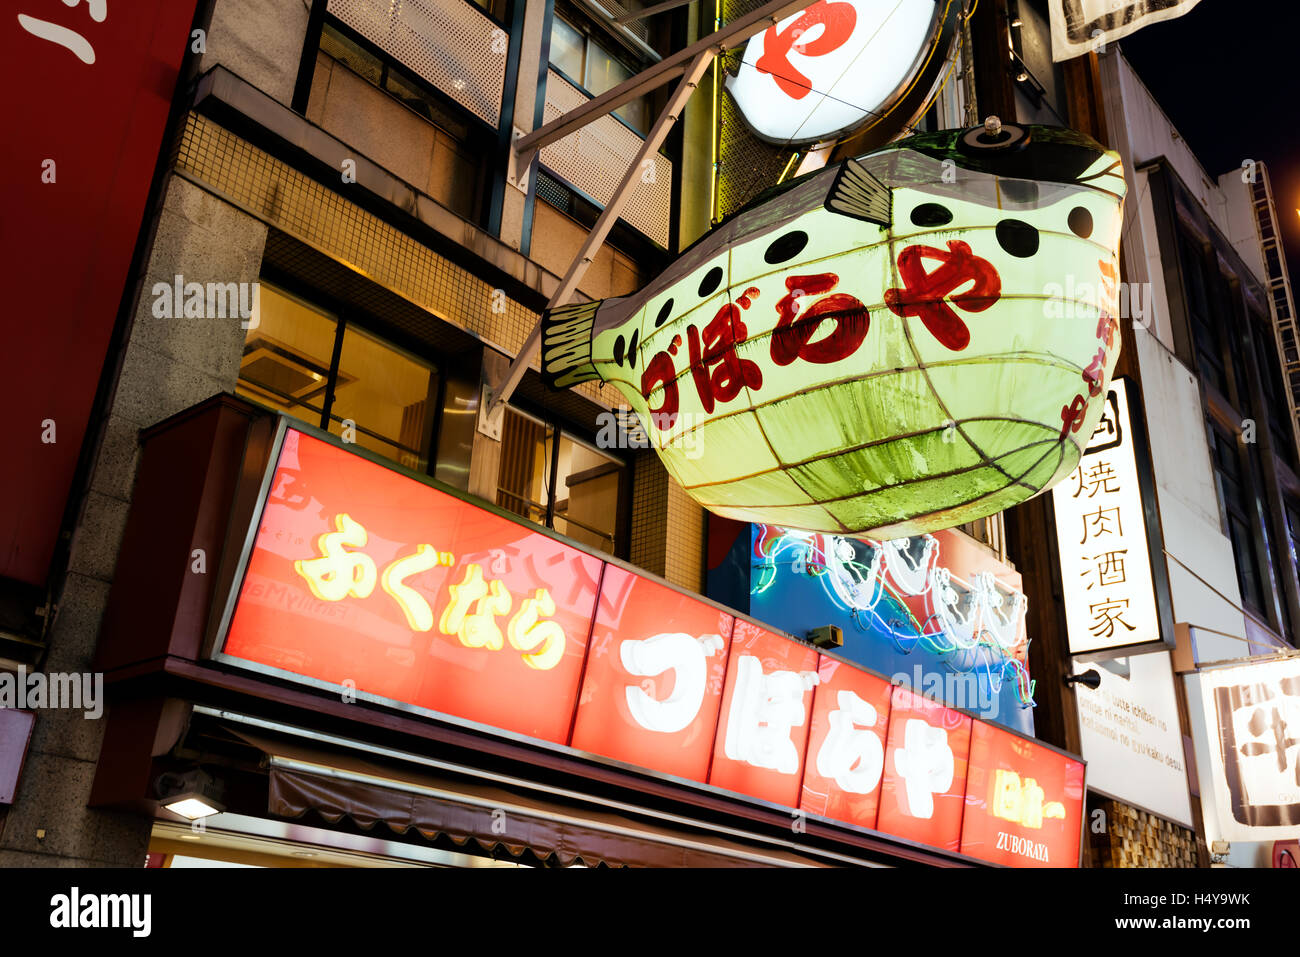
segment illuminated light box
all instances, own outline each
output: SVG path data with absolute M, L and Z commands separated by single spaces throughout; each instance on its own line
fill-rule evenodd
M 875 828 L 879 798 L 885 763 L 885 736 L 889 721 L 892 686 L 884 680 L 831 658 L 822 657 L 809 737 L 808 763 L 805 769 L 799 807 L 805 811 L 869 828 Z
M 683 787 L 708 786 L 782 806 L 789 812 L 876 830 L 956 853 L 964 788 L 972 717 L 889 685 L 883 678 L 509 517 L 347 450 L 330 437 L 293 428 L 283 419 L 281 438 L 264 480 L 264 501 L 250 529 L 213 657 L 229 666 L 306 684 L 364 707 L 387 707 L 549 742 L 591 762 L 610 760 L 676 779 Z
M 973 723 L 961 845 L 962 853 L 1006 866 L 1076 867 L 1079 859 L 1082 824 L 1084 763 L 980 721 Z
M 1072 472 L 1099 416 L 1118 352 L 1118 253 L 1124 184 L 1119 158 L 1084 135 L 1056 128 L 1003 126 L 997 135 L 979 129 L 920 134 L 771 189 L 702 238 L 641 291 L 630 296 L 557 308 L 543 318 L 542 375 L 557 389 L 596 378 L 619 388 L 672 476 L 699 504 L 725 518 L 804 530 L 892 539 L 948 528 L 1001 511 L 1050 487 Z
M 728 660 L 733 617 L 709 605 L 615 566 L 606 565 L 572 739 L 574 748 L 701 782 L 707 780 Z
M 291 428 L 287 433 L 224 648 L 226 656 L 311 676 L 329 684 L 557 742 L 567 741 L 602 562 L 592 556 Z
M 1023 734 L 1033 734 L 1033 681 L 1026 666 L 1029 638 L 1025 626 L 1026 602 L 1019 573 L 995 557 L 989 550 L 958 530 L 884 542 L 756 525 L 732 547 L 738 552 L 741 540 L 748 539 L 748 613 L 791 634 L 804 634 L 825 623 L 840 626 L 844 641 L 839 655 L 952 706 L 964 708 Z
M 749 39 L 735 75 L 725 83 L 750 128 L 762 139 L 785 146 L 828 140 L 878 118 L 892 107 L 908 83 L 917 79 L 928 53 L 942 63 L 941 37 L 952 38 L 954 31 L 944 29 L 946 18 L 958 15 L 961 5 L 947 0 L 913 0 L 901 4 L 893 0 L 821 0 Z
M 897 686 L 893 692 L 886 752 L 886 773 L 880 799 L 877 829 L 918 842 L 955 851 L 959 850 L 972 724 L 972 718 Z
M 1300 658 L 1293 657 L 1207 671 L 1198 676 L 1205 725 L 1209 736 L 1209 760 L 1202 777 L 1206 812 L 1217 817 L 1218 836 L 1225 841 L 1276 841 L 1300 838 L 1300 701 Z
M 709 783 L 786 806 L 797 807 L 813 696 L 818 680 L 819 653 L 740 619 L 736 621 L 730 648 L 730 658 Z
M 1070 653 L 1089 659 L 1116 657 L 1173 649 L 1175 635 L 1162 636 L 1153 576 L 1150 547 L 1135 441 L 1137 423 L 1129 401 L 1130 385 L 1122 378 L 1111 382 L 1104 394 L 1103 413 L 1078 464 L 1069 477 L 1052 490 Z

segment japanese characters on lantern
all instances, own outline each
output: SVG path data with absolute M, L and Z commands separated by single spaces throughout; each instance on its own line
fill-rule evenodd
M 1032 827 L 1040 819 L 1078 823 L 1083 793 L 1038 799 L 1055 772 L 1040 768 L 1042 757 L 989 768 L 996 794 L 986 800 L 968 791 L 968 767 L 983 761 L 970 742 L 983 723 L 717 607 L 360 457 L 320 438 L 288 428 L 219 654 L 227 662 L 321 684 L 356 698 L 523 734 L 690 782 L 722 788 L 811 815 L 880 831 L 954 852 L 962 847 L 962 815 L 1013 816 L 1015 826 Z M 1063 844 L 1051 852 L 1054 864 L 1077 854 L 1077 832 L 1073 852 Z
M 1161 641 L 1141 491 L 1132 438 L 1132 427 L 1125 380 L 1114 380 L 1106 394 L 1103 414 L 1074 473 L 1052 491 L 1064 588 L 1070 651 L 1079 654 L 1148 646 Z

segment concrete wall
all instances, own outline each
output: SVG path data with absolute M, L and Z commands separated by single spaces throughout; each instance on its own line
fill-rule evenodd
M 216 0 L 208 30 L 205 53 L 200 62 L 200 72 L 205 72 L 219 63 L 285 105 L 291 104 L 309 16 L 308 5 L 302 0 Z
M 46 672 L 89 672 L 128 514 L 140 452 L 137 432 L 216 393 L 234 389 L 244 335 L 239 319 L 158 319 L 153 316 L 152 285 L 182 275 L 187 282 L 251 282 L 257 279 L 266 236 L 265 226 L 175 175 L 168 186 L 152 252 L 140 290 L 119 379 L 90 482 L 90 489 L 72 542 L 69 566 L 50 636 Z M 45 710 L 38 712 L 20 788 L 0 836 L 0 866 L 142 866 L 151 828 L 150 819 L 86 807 L 103 736 L 104 721 L 86 719 L 81 711 Z

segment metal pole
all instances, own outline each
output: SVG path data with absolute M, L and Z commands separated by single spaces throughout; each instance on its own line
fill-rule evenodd
M 632 193 L 634 182 L 639 176 L 643 163 L 659 149 L 700 79 L 713 61 L 714 53 L 711 48 L 697 54 L 647 137 L 627 168 L 622 180 L 603 210 L 546 307 L 550 309 L 566 303 L 578 284 Z M 490 403 L 480 421 L 481 426 L 494 421 L 518 385 L 540 343 L 542 329 L 540 319 L 514 359 L 500 387 L 491 398 Z

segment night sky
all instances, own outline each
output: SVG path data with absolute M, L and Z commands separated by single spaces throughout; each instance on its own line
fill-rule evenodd
M 1120 41 L 1119 47 L 1210 174 L 1216 177 L 1249 159 L 1262 160 L 1268 167 L 1293 286 L 1300 281 L 1300 120 L 1297 97 L 1300 92 L 1300 54 L 1294 28 L 1300 24 L 1300 13 L 1290 0 L 1202 0 L 1190 13 L 1175 19 L 1153 24 Z

